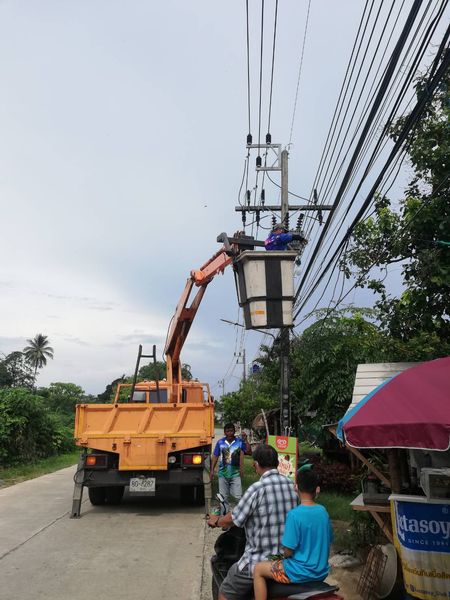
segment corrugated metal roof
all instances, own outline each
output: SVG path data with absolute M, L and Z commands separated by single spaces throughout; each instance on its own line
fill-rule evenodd
M 414 362 L 399 362 L 395 363 L 378 363 L 358 364 L 353 392 L 352 401 L 347 411 L 351 410 L 354 406 L 375 388 L 387 380 L 409 368 L 420 363 Z

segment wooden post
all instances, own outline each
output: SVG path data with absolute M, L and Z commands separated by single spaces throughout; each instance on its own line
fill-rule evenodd
M 402 489 L 401 476 L 401 471 L 399 458 L 398 449 L 394 448 L 389 448 L 391 449 L 387 449 L 387 453 L 389 468 L 391 484 L 391 488 L 393 493 L 400 493 Z

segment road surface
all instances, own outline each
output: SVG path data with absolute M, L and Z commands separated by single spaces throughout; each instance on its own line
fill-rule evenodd
M 0 490 L 0 600 L 144 600 L 199 600 L 201 587 L 204 535 L 204 509 L 181 506 L 177 498 L 169 496 L 139 499 L 125 495 L 123 505 L 115 507 L 92 507 L 85 491 L 81 519 L 69 519 L 75 466 Z

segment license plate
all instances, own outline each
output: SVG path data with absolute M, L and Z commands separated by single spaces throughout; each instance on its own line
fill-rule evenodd
M 155 492 L 155 478 L 148 477 L 150 478 L 130 478 L 129 489 L 130 493 L 143 492 Z

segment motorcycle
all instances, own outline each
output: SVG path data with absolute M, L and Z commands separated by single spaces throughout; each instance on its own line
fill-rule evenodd
M 213 600 L 218 600 L 219 589 L 222 582 L 225 578 L 231 565 L 238 561 L 244 552 L 246 540 L 244 529 L 233 526 L 217 538 L 214 548 L 215 553 L 211 559 L 212 581 L 212 594 Z M 310 582 L 295 584 L 282 584 L 268 579 L 268 599 L 289 600 L 343 600 L 342 596 L 336 594 L 339 588 L 324 582 Z M 226 514 L 226 509 L 223 497 L 219 494 L 215 495 L 220 504 L 220 514 Z M 254 600 L 252 594 L 245 600 Z

